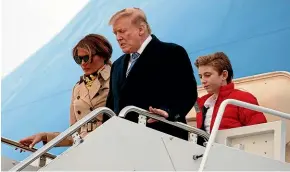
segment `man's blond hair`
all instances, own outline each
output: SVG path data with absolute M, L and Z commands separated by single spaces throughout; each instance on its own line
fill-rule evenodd
M 144 23 L 145 23 L 148 33 L 151 34 L 151 29 L 147 21 L 147 19 L 145 13 L 139 8 L 135 8 L 135 7 L 133 8 L 126 8 L 122 10 L 119 11 L 112 16 L 109 22 L 109 25 L 113 25 L 118 19 L 125 17 L 130 17 L 132 21 L 133 24 L 141 25 L 139 24 Z

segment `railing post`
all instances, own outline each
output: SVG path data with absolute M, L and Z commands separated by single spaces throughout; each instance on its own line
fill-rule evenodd
M 44 167 L 46 164 L 46 157 L 42 155 L 41 157 L 40 155 L 39 161 L 39 165 L 37 166 L 41 167 Z
M 145 125 L 146 126 L 147 117 L 143 115 L 139 115 L 138 118 L 138 124 Z
M 189 132 L 189 137 L 188 141 L 192 142 L 197 143 L 198 136 L 192 132 Z
M 72 135 L 73 141 L 73 145 L 76 146 L 83 142 L 83 140 L 80 136 L 78 132 L 76 132 Z

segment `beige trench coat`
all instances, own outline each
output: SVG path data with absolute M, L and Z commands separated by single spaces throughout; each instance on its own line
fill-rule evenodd
M 70 111 L 70 125 L 72 125 L 81 119 L 95 109 L 99 107 L 104 107 L 106 103 L 107 97 L 109 92 L 109 88 L 110 72 L 111 68 L 109 65 L 105 65 L 105 67 L 99 73 L 97 78 L 93 82 L 91 87 L 87 88 L 84 81 L 82 79 L 74 86 L 71 100 Z M 89 132 L 93 130 L 102 124 L 102 120 L 103 116 L 99 115 L 96 120 L 91 123 L 85 125 L 80 128 L 79 133 L 82 138 L 86 136 Z M 68 137 L 56 146 L 68 146 L 72 145 L 73 141 L 71 137 Z M 47 142 L 48 142 L 57 136 L 60 133 L 47 133 Z

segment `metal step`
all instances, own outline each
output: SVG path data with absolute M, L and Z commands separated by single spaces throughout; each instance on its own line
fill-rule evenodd
M 202 147 L 192 142 L 188 142 L 157 131 L 136 123 L 133 123 L 124 119 L 116 117 L 112 117 L 111 119 L 87 136 L 84 142 L 73 148 L 66 151 L 40 170 L 56 170 L 60 171 L 65 170 L 74 170 L 86 171 L 90 170 L 99 171 L 142 171 L 196 171 L 199 169 L 201 158 L 194 160 L 192 156 L 203 154 L 205 149 Z M 272 170 L 279 171 L 290 171 L 290 164 L 264 157 L 252 154 L 233 148 L 228 147 L 220 144 L 214 143 L 205 166 L 204 170 L 207 171 L 229 170 L 234 171 L 253 171 L 251 170 L 266 171 Z

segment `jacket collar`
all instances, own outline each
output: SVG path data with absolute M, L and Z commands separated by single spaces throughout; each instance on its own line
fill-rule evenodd
M 104 80 L 107 80 L 110 76 L 110 72 L 111 66 L 106 64 L 103 69 L 104 70 L 99 71 L 100 74 Z
M 110 76 L 110 69 L 111 69 L 110 65 L 105 64 L 101 69 L 93 73 L 92 75 L 97 76 L 99 75 L 101 77 L 105 80 L 107 80 Z M 84 75 L 79 77 L 81 78 L 80 79 L 79 83 L 80 85 L 83 81 L 84 83 Z
M 153 36 L 149 35 L 142 44 L 138 50 L 137 53 L 141 55 L 144 50 L 148 44 L 149 44 L 152 39 L 152 37 Z M 130 55 L 132 56 L 132 52 Z
M 145 49 L 148 49 L 147 47 L 149 46 L 147 45 L 153 44 L 150 42 L 157 42 L 155 41 L 159 42 L 160 40 L 153 34 L 151 34 L 151 36 L 150 34 L 142 44 L 138 50 L 137 52 L 141 55 Z M 130 57 L 132 53 L 128 54 L 125 55 L 130 55 Z
M 232 82 L 224 86 L 221 86 L 220 89 L 219 94 L 217 99 L 223 98 L 229 96 L 229 95 L 234 89 L 234 83 Z M 205 102 L 209 97 L 213 95 L 214 94 L 207 94 L 198 99 L 198 102 L 199 106 L 203 106 Z
M 227 97 L 234 89 L 234 83 L 232 82 L 224 86 L 222 86 L 220 87 L 219 96 L 217 97 Z

